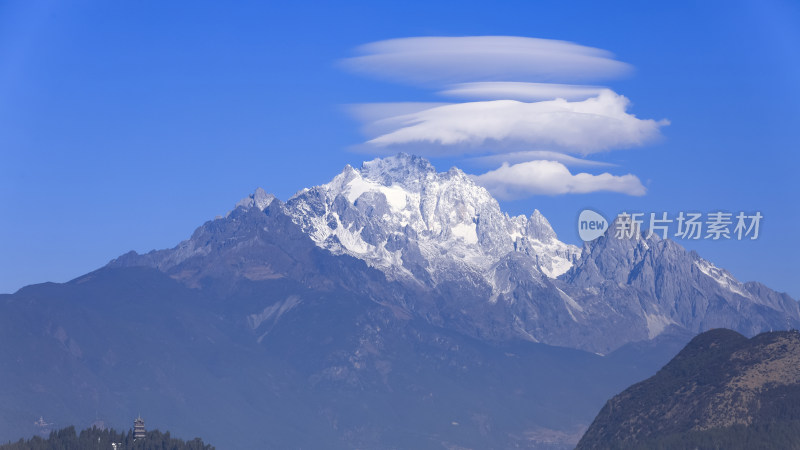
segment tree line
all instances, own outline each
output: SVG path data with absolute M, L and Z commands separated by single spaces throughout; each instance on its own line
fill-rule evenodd
M 77 432 L 73 425 L 56 431 L 52 431 L 46 439 L 38 436 L 26 440 L 22 439 L 16 442 L 0 445 L 0 450 L 90 450 L 94 449 L 141 450 L 215 450 L 213 446 L 205 444 L 199 437 L 189 441 L 171 437 L 169 431 L 163 433 L 158 430 L 148 431 L 144 439 L 135 440 L 131 429 L 126 432 L 119 432 L 113 429 L 102 429 L 94 427 Z

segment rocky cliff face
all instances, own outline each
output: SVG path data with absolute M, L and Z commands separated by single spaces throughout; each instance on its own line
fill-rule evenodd
M 667 330 L 677 327 L 697 333 L 713 328 L 730 328 L 751 336 L 760 332 L 775 329 L 790 329 L 798 326 L 798 303 L 787 295 L 761 289 L 762 285 L 739 282 L 727 271 L 700 257 L 697 253 L 688 251 L 673 241 L 662 239 L 645 231 L 638 233 L 627 239 L 615 238 L 619 224 L 615 222 L 603 236 L 585 246 L 577 264 L 560 279 L 566 284 L 565 290 L 596 308 L 595 317 L 617 317 L 630 323 L 638 323 L 637 330 L 644 338 L 652 338 Z

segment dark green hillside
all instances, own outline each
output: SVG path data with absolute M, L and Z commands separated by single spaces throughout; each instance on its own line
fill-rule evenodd
M 783 449 L 800 448 L 800 335 L 797 331 L 765 333 L 750 339 L 730 330 L 716 329 L 697 336 L 676 357 L 654 376 L 629 388 L 608 401 L 579 443 L 577 449 L 614 449 L 618 448 L 665 449 Z

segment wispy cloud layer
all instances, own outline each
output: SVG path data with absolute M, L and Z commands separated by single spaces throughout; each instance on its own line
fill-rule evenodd
M 475 153 L 519 151 L 529 147 L 549 148 L 582 154 L 588 154 L 615 148 L 625 148 L 642 145 L 659 137 L 659 128 L 668 122 L 663 121 L 643 120 L 627 113 L 628 99 L 605 89 L 596 97 L 573 102 L 560 99 L 530 103 L 511 100 L 501 100 L 444 105 L 380 120 L 385 129 L 397 128 L 369 140 L 366 144 L 377 150 L 392 152 L 399 150 L 410 151 L 430 156 L 453 155 Z
M 598 86 L 593 86 L 547 83 L 505 82 L 473 82 L 455 84 L 440 92 L 441 95 L 466 99 L 487 100 L 509 99 L 523 101 L 539 101 L 560 98 L 568 100 L 582 100 L 599 95 L 605 88 Z
M 505 80 L 539 82 L 568 82 L 617 78 L 632 71 L 632 66 L 616 60 L 610 52 L 565 41 L 511 36 L 468 36 L 464 37 L 417 37 L 386 40 L 363 45 L 356 49 L 360 55 L 343 60 L 343 65 L 353 71 L 395 81 L 422 84 Z
M 402 118 L 419 113 L 423 111 L 443 106 L 449 105 L 452 103 L 422 102 L 391 102 L 387 103 L 373 103 L 353 104 L 346 107 L 348 113 L 362 124 L 361 132 L 366 136 L 376 137 L 396 130 L 404 126 Z M 375 149 L 367 148 L 363 148 L 369 153 Z
M 511 199 L 540 194 L 549 195 L 584 193 L 603 191 L 615 192 L 637 196 L 646 194 L 646 189 L 635 175 L 629 174 L 618 176 L 607 173 L 596 175 L 585 173 L 572 174 L 563 164 L 555 161 L 538 160 L 511 165 L 505 163 L 499 168 L 474 177 L 475 181 L 489 190 L 492 194 L 501 199 Z
M 560 152 L 544 150 L 532 150 L 530 151 L 524 151 L 478 156 L 469 158 L 470 161 L 486 166 L 497 166 L 504 163 L 513 164 L 530 161 L 541 160 L 556 161 L 568 166 L 583 166 L 606 167 L 613 167 L 617 165 L 610 163 L 579 158 Z

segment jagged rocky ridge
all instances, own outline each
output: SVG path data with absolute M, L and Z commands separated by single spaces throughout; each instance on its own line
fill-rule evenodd
M 748 335 L 771 329 L 786 329 L 800 325 L 798 302 L 757 283 L 741 283 L 728 273 L 674 242 L 637 232 L 631 239 L 616 239 L 613 225 L 604 236 L 580 248 L 560 242 L 546 219 L 537 210 L 529 217 L 509 217 L 489 193 L 456 167 L 441 174 L 424 158 L 401 154 L 364 163 L 360 170 L 348 166 L 328 184 L 302 190 L 285 203 L 259 189 L 225 217 L 207 223 L 175 248 L 141 255 L 130 253 L 110 262 L 111 267 L 142 265 L 155 267 L 192 286 L 201 286 L 205 277 L 233 275 L 253 280 L 287 276 L 312 282 L 320 268 L 296 263 L 288 273 L 281 257 L 267 251 L 264 242 L 277 239 L 309 240 L 326 253 L 365 262 L 370 274 L 351 262 L 338 264 L 348 274 L 340 285 L 442 327 L 491 341 L 524 340 L 606 353 L 627 343 L 651 339 L 663 333 L 697 333 L 713 327 L 727 327 Z M 260 216 L 269 216 L 282 225 L 275 229 L 258 225 Z M 243 223 L 244 215 L 253 215 L 256 219 Z
M 287 212 L 318 245 L 335 253 L 352 255 L 385 272 L 390 279 L 414 280 L 433 286 L 449 280 L 462 279 L 464 272 L 491 285 L 493 280 L 478 275 L 492 269 L 504 256 L 512 252 L 522 252 L 535 262 L 539 271 L 551 277 L 558 276 L 568 270 L 580 249 L 559 241 L 546 219 L 536 210 L 529 219 L 523 216 L 509 217 L 485 189 L 475 184 L 468 175 L 456 168 L 440 174 L 426 159 L 402 154 L 397 156 L 365 162 L 360 171 L 348 166 L 328 184 L 301 191 L 287 202 Z

